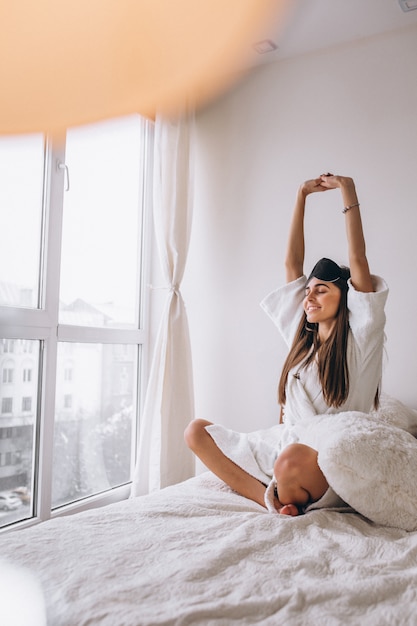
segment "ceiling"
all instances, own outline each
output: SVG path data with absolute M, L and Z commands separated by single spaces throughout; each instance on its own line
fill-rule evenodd
M 399 0 L 293 0 L 285 22 L 281 24 L 270 24 L 265 31 L 265 40 L 270 40 L 278 47 L 272 51 L 260 53 L 254 50 L 252 55 L 253 63 L 256 64 L 284 59 L 360 39 L 407 27 L 413 25 L 417 25 L 417 0 L 403 0 L 412 6 L 416 6 L 416 10 L 405 12 L 401 8 Z

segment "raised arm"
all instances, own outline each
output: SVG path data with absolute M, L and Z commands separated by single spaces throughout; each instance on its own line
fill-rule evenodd
M 348 245 L 349 263 L 352 283 L 356 290 L 363 292 L 370 292 L 374 291 L 370 272 L 366 254 L 366 250 L 359 205 L 354 182 L 352 178 L 340 176 L 324 175 L 320 177 L 321 179 L 321 188 L 329 189 L 340 188 L 342 195 L 346 227 L 346 232 Z
M 305 205 L 306 197 L 311 193 L 319 191 L 324 191 L 329 188 L 322 186 L 322 180 L 320 176 L 319 178 L 306 181 L 299 187 L 293 212 L 289 233 L 285 259 L 286 279 L 289 283 L 303 275 L 304 260 L 305 252 L 304 225 Z

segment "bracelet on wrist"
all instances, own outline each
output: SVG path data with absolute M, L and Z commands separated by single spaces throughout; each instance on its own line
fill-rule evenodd
M 351 209 L 355 207 L 359 207 L 360 205 L 358 201 L 357 203 L 347 206 L 344 207 L 342 211 L 344 214 Z

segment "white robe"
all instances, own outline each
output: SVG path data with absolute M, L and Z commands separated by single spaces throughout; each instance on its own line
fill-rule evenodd
M 239 433 L 216 424 L 205 428 L 223 453 L 250 474 L 262 482 L 269 484 L 266 496 L 266 503 L 270 511 L 274 510 L 272 502 L 275 483 L 273 476 L 273 466 L 277 456 L 290 443 L 300 442 L 318 450 L 314 427 L 314 416 L 352 411 L 368 413 L 372 408 L 376 391 L 381 382 L 384 341 L 385 314 L 384 309 L 388 293 L 387 285 L 381 278 L 373 276 L 374 292 L 369 293 L 357 292 L 349 280 L 348 300 L 350 331 L 348 341 L 347 356 L 350 385 L 348 397 L 340 408 L 330 407 L 325 403 L 318 375 L 317 366 L 314 362 L 306 368 L 298 367 L 290 372 L 287 384 L 284 423 L 265 430 L 251 433 Z M 288 346 L 292 344 L 303 310 L 302 302 L 305 294 L 306 277 L 302 276 L 270 293 L 260 304 L 280 331 Z M 339 507 L 345 504 L 329 489 L 320 501 L 310 506 L 316 508 L 325 506 Z

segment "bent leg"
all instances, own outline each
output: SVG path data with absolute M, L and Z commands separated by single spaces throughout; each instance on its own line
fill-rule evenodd
M 283 504 L 290 504 L 305 505 L 310 502 L 314 502 L 320 499 L 328 489 L 328 484 L 318 465 L 318 455 L 317 451 L 310 447 L 303 444 L 289 444 L 278 457 L 274 465 L 274 473 L 277 483 L 277 488 L 279 501 Z
M 201 419 L 197 419 L 190 422 L 184 433 L 184 438 L 187 445 L 200 459 L 204 464 L 209 469 L 234 490 L 241 495 L 250 499 L 265 507 L 264 496 L 266 489 L 264 485 L 241 468 L 223 454 L 204 427 L 211 425 L 211 422 Z

